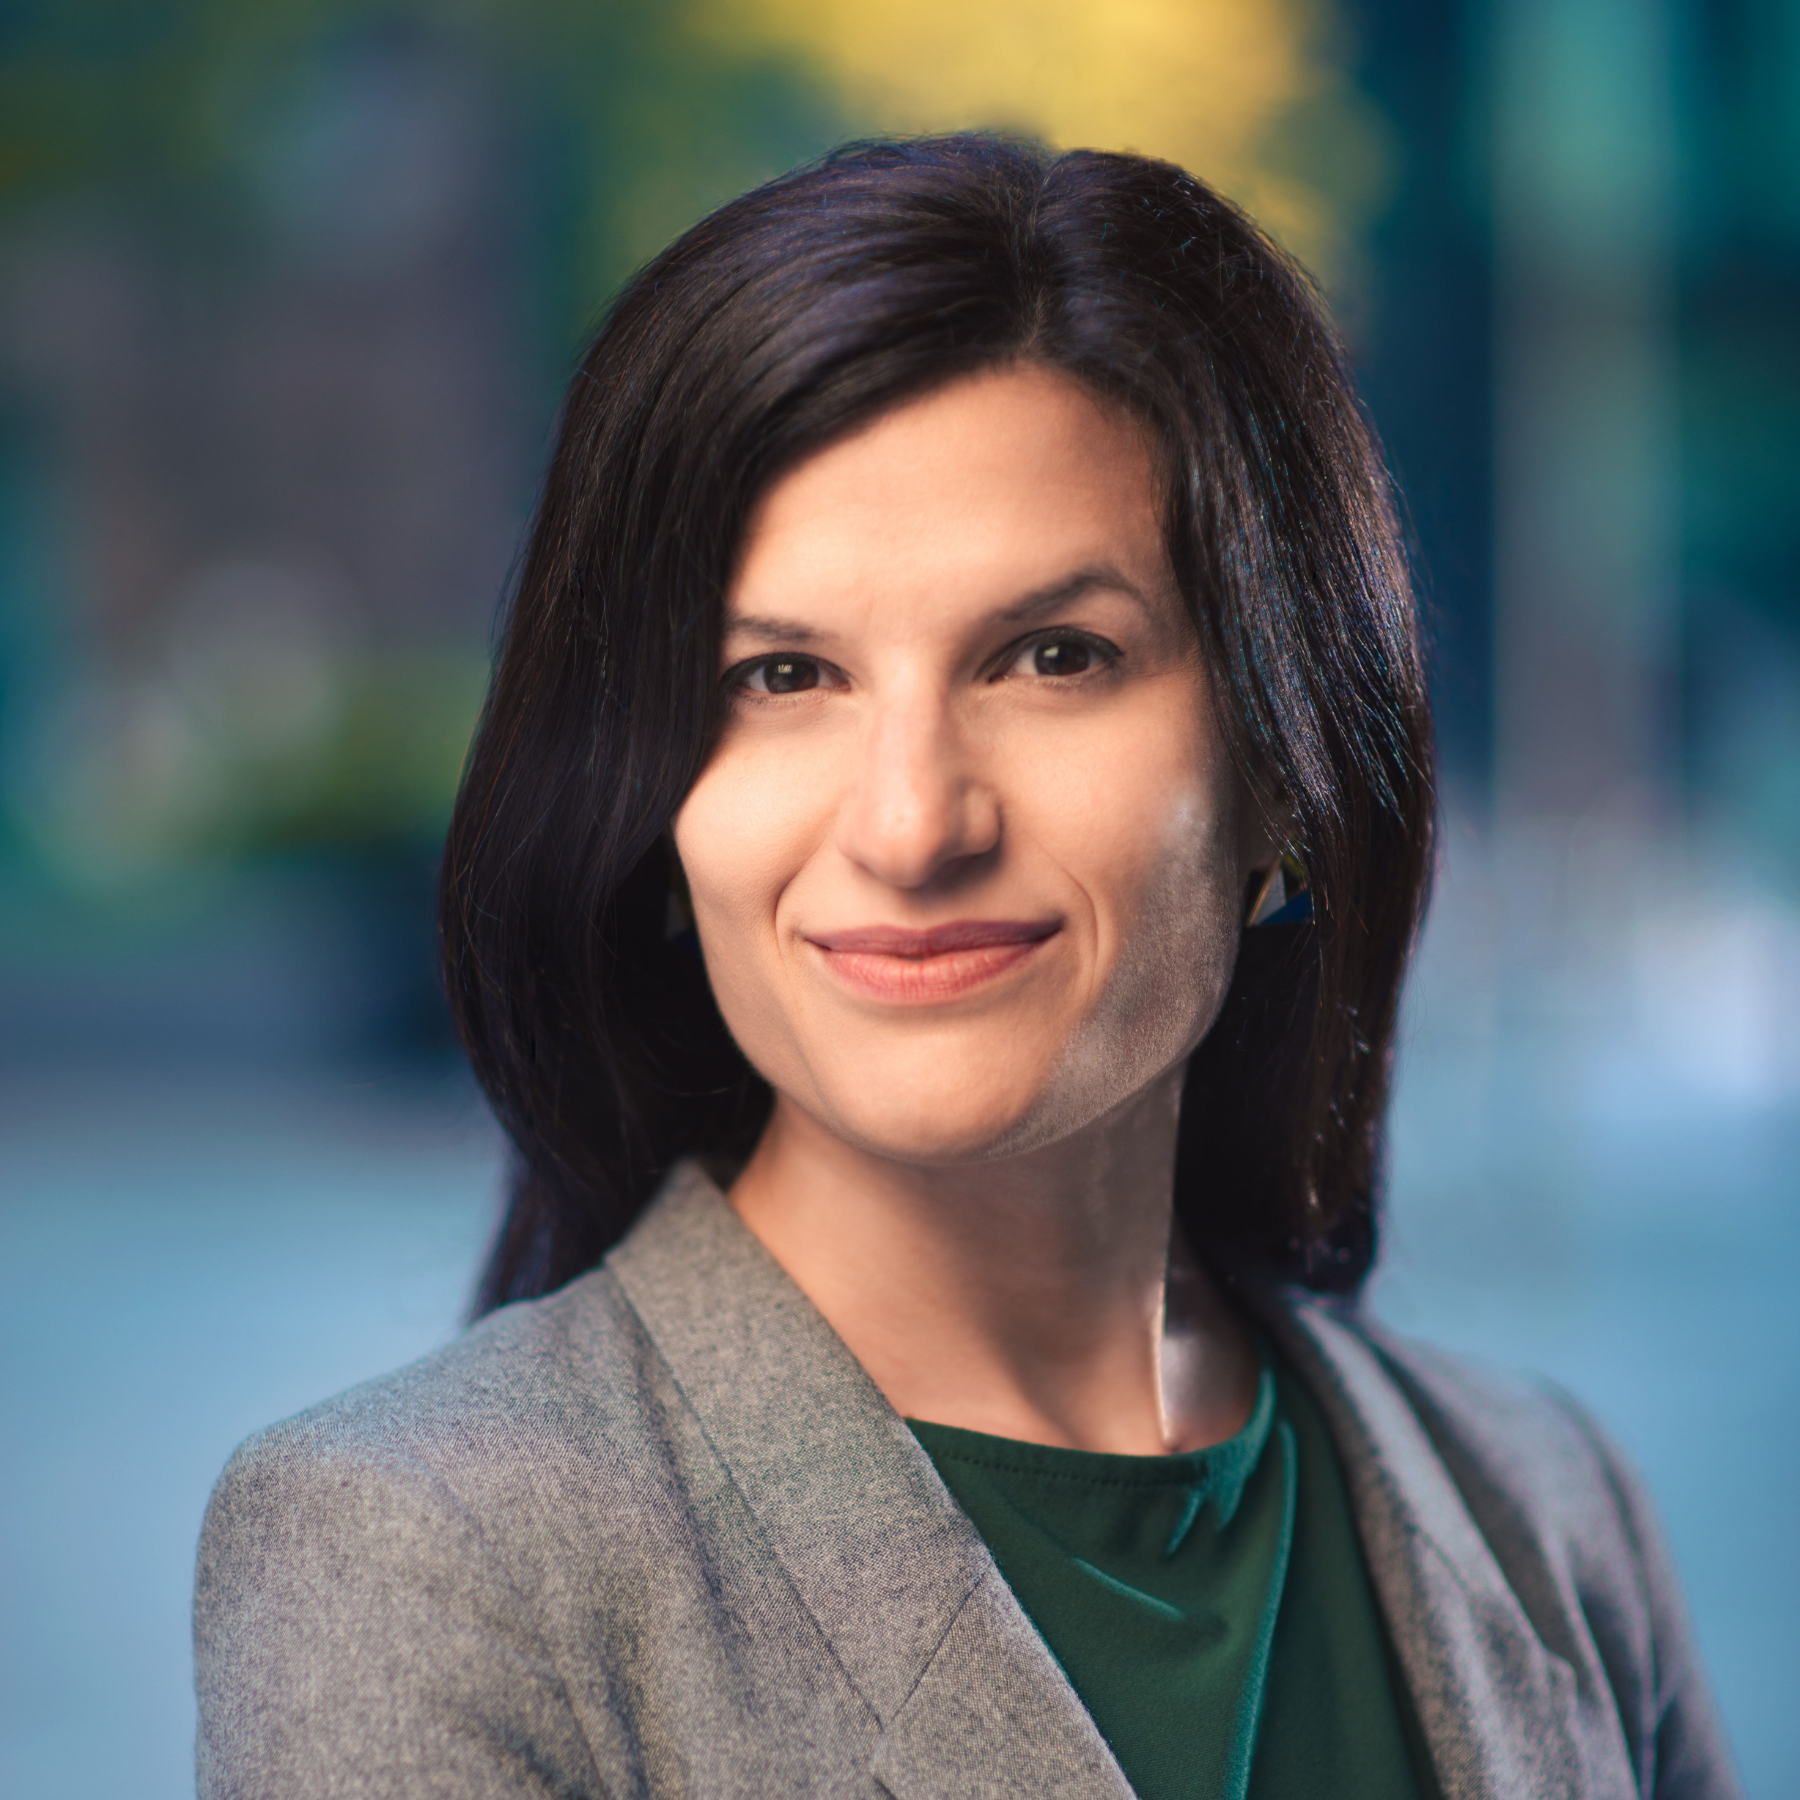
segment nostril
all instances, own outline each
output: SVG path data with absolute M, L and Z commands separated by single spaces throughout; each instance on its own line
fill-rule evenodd
M 913 889 L 927 884 L 951 868 L 992 851 L 998 839 L 998 808 L 992 799 L 969 785 L 933 794 L 852 798 L 840 822 L 839 846 L 848 857 L 888 885 Z
M 998 806 L 961 731 L 949 696 L 934 677 L 913 672 L 890 689 L 883 703 L 868 712 L 856 782 L 844 797 L 838 824 L 839 846 L 848 857 L 887 885 L 916 889 L 938 878 L 945 870 L 991 850 L 998 837 Z

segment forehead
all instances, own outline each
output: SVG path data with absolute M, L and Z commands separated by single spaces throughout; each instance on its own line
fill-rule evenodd
M 986 604 L 1056 581 L 1079 566 L 1109 562 L 1148 588 L 1166 585 L 1157 463 L 1149 435 L 1128 413 L 1094 398 L 1070 377 L 1029 365 L 965 378 L 895 409 L 812 456 L 775 483 L 752 517 L 729 600 L 731 612 L 791 611 L 796 602 L 905 597 Z

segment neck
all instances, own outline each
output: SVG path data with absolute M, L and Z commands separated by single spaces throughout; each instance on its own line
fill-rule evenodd
M 1203 1269 L 1183 1254 L 1172 1230 L 1173 1173 L 1180 1075 L 1178 1068 L 1116 1114 L 1044 1150 L 988 1162 L 926 1166 L 880 1157 L 843 1142 L 780 1096 L 768 1130 L 729 1198 L 739 1214 L 835 1329 L 897 1410 L 906 1416 L 1033 1442 L 1120 1453 L 1155 1454 L 1214 1443 L 1241 1428 L 1253 1402 L 1257 1361 L 1242 1329 Z

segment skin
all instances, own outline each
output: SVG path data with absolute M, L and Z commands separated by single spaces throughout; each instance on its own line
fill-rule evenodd
M 777 1093 L 770 1125 L 729 1199 L 903 1415 L 1046 1444 L 1142 1455 L 1197 1448 L 1240 1430 L 1253 1402 L 1258 1364 L 1241 1323 L 1171 1228 L 1175 1139 L 1183 1062 L 1217 1015 L 1233 966 L 1246 884 L 1276 851 L 1221 740 L 1211 684 L 1167 561 L 1154 447 L 1133 421 L 1058 373 L 1026 364 L 962 380 L 891 412 L 805 461 L 772 486 L 752 519 L 727 601 L 723 675 L 731 698 L 719 743 L 676 819 L 675 835 L 712 984 L 733 1036 Z

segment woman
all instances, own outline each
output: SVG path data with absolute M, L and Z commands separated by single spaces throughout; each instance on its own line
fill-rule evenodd
M 442 1353 L 252 1440 L 227 1469 L 207 1520 L 196 1601 L 205 1794 L 1676 1796 L 1736 1791 L 1666 1560 L 1632 1477 L 1566 1398 L 1497 1384 L 1381 1332 L 1351 1302 L 1373 1256 L 1380 1131 L 1398 992 L 1429 869 L 1432 757 L 1415 622 L 1380 460 L 1306 283 L 1230 206 L 1165 164 L 956 138 L 855 148 L 728 204 L 656 260 L 620 298 L 573 385 L 444 864 L 444 960 L 465 1043 L 520 1159 L 473 1330 Z

